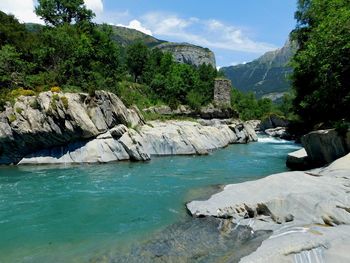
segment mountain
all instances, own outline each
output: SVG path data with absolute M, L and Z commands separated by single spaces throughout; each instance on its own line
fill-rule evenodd
M 200 66 L 202 64 L 207 64 L 212 65 L 215 69 L 216 65 L 216 61 L 215 56 L 213 52 L 207 48 L 205 48 L 198 46 L 186 43 L 175 43 L 165 42 L 155 47 L 158 48 L 164 52 L 168 52 L 172 53 L 176 61 L 182 63 L 191 64 L 196 66 Z
M 112 38 L 117 42 L 123 46 L 127 46 L 137 41 L 141 41 L 151 48 L 163 43 L 167 42 L 166 41 L 160 40 L 149 35 L 143 33 L 134 29 L 127 28 L 118 26 L 112 26 Z
M 288 40 L 282 48 L 268 52 L 259 58 L 251 62 L 234 66 L 220 68 L 224 75 L 232 81 L 234 87 L 244 92 L 254 92 L 258 98 L 263 97 L 268 97 L 274 100 L 279 98 L 290 89 L 290 82 L 287 77 L 292 73 L 292 69 L 288 64 L 296 49 L 296 44 Z
M 176 43 L 160 40 L 152 36 L 143 33 L 137 30 L 123 27 L 119 26 L 112 26 L 112 39 L 122 46 L 125 47 L 134 43 L 137 41 L 140 41 L 144 43 L 150 48 L 159 48 L 164 52 L 168 52 L 172 53 L 175 60 L 179 62 L 198 66 L 202 64 L 211 64 L 215 69 L 216 65 L 215 56 L 213 52 L 207 48 L 202 47 L 186 43 Z M 40 30 L 43 26 L 38 24 L 26 23 L 26 27 L 28 31 L 32 32 L 36 32 Z
M 187 43 L 175 43 L 157 39 L 153 37 L 136 30 L 118 26 L 112 26 L 113 30 L 113 34 L 112 38 L 117 42 L 123 46 L 127 46 L 137 41 L 141 41 L 145 43 L 148 47 L 154 48 L 158 48 L 164 52 L 169 52 L 173 54 L 175 60 L 179 62 L 198 66 L 202 64 L 209 64 L 216 68 L 216 62 L 214 53 L 209 49 Z

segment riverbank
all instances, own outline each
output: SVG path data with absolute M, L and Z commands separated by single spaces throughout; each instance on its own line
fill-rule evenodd
M 272 236 L 263 242 L 261 246 L 252 254 L 244 258 L 239 262 L 274 262 L 278 263 L 291 262 L 350 262 L 350 254 L 347 249 L 350 245 L 350 202 L 349 198 L 350 188 L 350 154 L 325 167 L 304 172 L 290 172 L 272 175 L 256 181 L 233 185 L 227 185 L 222 192 L 214 195 L 206 201 L 194 201 L 187 204 L 187 208 L 194 217 L 207 217 L 230 218 L 233 224 L 249 226 L 253 231 L 262 230 L 268 230 L 273 231 Z
M 258 140 L 252 124 L 235 119 L 223 120 L 207 120 L 185 121 L 174 120 L 168 121 L 154 121 L 146 122 L 137 108 L 128 109 L 116 95 L 108 92 L 96 91 L 93 96 L 82 93 L 62 93 L 44 92 L 35 97 L 20 96 L 13 105 L 8 104 L 5 111 L 0 113 L 0 164 L 65 164 L 88 163 L 104 163 L 124 160 L 141 161 L 149 161 L 151 156 L 178 155 L 202 155 L 234 143 L 246 143 Z

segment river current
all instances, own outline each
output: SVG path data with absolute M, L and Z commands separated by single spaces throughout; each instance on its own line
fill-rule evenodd
M 232 145 L 224 149 L 218 150 L 207 156 L 177 156 L 153 158 L 149 163 L 122 162 L 102 165 L 46 166 L 0 167 L 0 262 L 36 262 L 146 262 L 141 258 L 150 254 L 156 257 L 168 253 L 175 260 L 188 244 L 195 245 L 189 241 L 195 237 L 209 240 L 216 236 L 212 232 L 220 223 L 209 220 L 204 224 L 209 227 L 206 233 L 201 232 L 196 220 L 190 218 L 185 209 L 185 203 L 194 199 L 208 198 L 212 194 L 219 191 L 221 185 L 259 179 L 270 174 L 286 171 L 285 162 L 286 154 L 301 147 L 290 142 L 260 136 L 259 142 L 246 145 Z M 211 262 L 201 251 L 208 250 L 204 244 L 205 249 L 192 247 L 191 251 L 199 250 L 197 258 L 202 257 L 202 262 Z M 182 233 L 193 234 L 181 243 L 181 239 L 186 239 Z M 241 236 L 247 234 L 242 230 Z M 201 237 L 201 234 L 211 237 Z M 231 236 L 224 237 L 232 240 Z

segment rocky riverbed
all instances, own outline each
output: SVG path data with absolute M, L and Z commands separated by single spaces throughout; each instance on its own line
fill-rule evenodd
M 206 201 L 194 201 L 187 204 L 187 208 L 194 217 L 206 217 L 229 218 L 234 224 L 249 226 L 253 231 L 262 230 L 273 230 L 272 236 L 265 240 L 255 252 L 241 259 L 241 263 L 254 262 L 274 262 L 278 263 L 297 262 L 350 262 L 350 254 L 348 249 L 350 245 L 350 154 L 325 167 L 304 172 L 298 171 L 272 175 L 259 180 L 240 184 L 227 185 L 222 192 L 214 195 Z

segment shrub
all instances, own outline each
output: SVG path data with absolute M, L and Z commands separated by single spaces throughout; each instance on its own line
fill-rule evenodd
M 10 114 L 8 117 L 9 122 L 12 123 L 15 121 L 16 121 L 17 117 L 13 114 Z
M 68 109 L 69 105 L 69 103 L 67 97 L 63 96 L 62 95 L 61 100 L 63 105 L 66 110 Z
M 52 110 L 53 109 L 56 110 L 57 108 L 57 102 L 58 102 L 60 98 L 59 98 L 58 94 L 54 94 L 51 98 L 50 106 Z
M 38 99 L 35 99 L 30 103 L 30 107 L 34 109 L 40 110 L 41 108 L 41 106 L 37 100 Z
M 14 98 L 21 96 L 34 96 L 37 94 L 32 90 L 30 90 L 22 88 L 18 88 L 11 91 L 11 97 Z
M 59 101 L 59 99 L 60 99 L 58 94 L 53 94 L 52 98 L 50 99 L 54 101 Z
M 51 92 L 53 93 L 57 93 L 61 92 L 61 88 L 57 86 L 53 86 L 55 87 L 51 87 Z
M 15 109 L 18 114 L 21 114 L 23 111 L 23 109 L 18 107 Z

